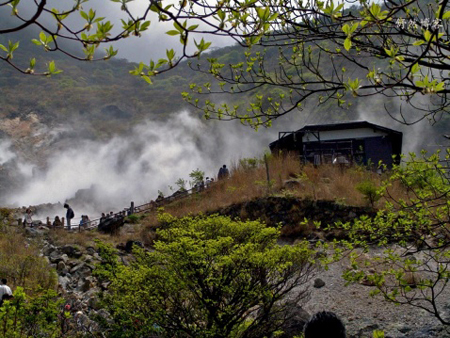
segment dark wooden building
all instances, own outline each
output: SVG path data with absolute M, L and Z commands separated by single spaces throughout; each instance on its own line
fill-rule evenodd
M 345 158 L 345 161 L 351 163 L 357 163 L 366 165 L 370 163 L 377 164 L 380 160 L 390 168 L 394 163 L 399 163 L 402 146 L 402 133 L 400 132 L 365 121 L 347 122 L 326 124 L 308 125 L 296 131 L 284 132 L 279 132 L 279 137 L 277 141 L 272 142 L 269 146 L 273 154 L 285 153 L 298 154 L 303 161 L 317 164 L 322 163 L 331 163 L 336 161 L 336 158 Z

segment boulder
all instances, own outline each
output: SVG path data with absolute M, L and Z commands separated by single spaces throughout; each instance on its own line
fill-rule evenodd
M 63 260 L 59 261 L 57 264 L 57 268 L 58 272 L 60 272 L 65 269 L 66 269 L 66 265 Z
M 49 259 L 51 263 L 59 263 L 57 262 L 62 261 L 66 264 L 69 259 L 67 255 L 60 252 L 56 250 L 50 253 L 52 254 L 49 255 Z
M 116 217 L 103 219 L 98 226 L 98 231 L 105 233 L 112 234 L 116 233 L 119 229 L 121 227 L 124 225 L 124 217 L 122 216 L 118 216 Z
M 142 243 L 138 241 L 130 240 L 126 243 L 125 247 L 125 251 L 128 251 L 126 252 L 131 253 L 133 251 L 133 247 L 134 245 L 138 246 L 142 248 L 144 247 Z
M 55 246 L 54 246 L 50 244 L 46 245 L 43 249 L 43 251 L 42 251 L 44 256 L 49 256 L 52 252 L 56 250 Z
M 93 281 L 89 277 L 87 278 L 83 278 L 79 279 L 77 285 L 76 290 L 79 291 L 84 292 L 82 293 L 89 291 L 90 288 L 93 287 Z
M 70 279 L 66 276 L 58 276 L 58 284 L 65 290 L 67 290 L 68 284 L 70 283 Z
M 95 248 L 90 246 L 91 247 L 87 247 L 86 250 L 87 254 L 91 255 L 92 257 L 96 252 Z
M 299 336 L 302 332 L 304 326 L 309 319 L 310 318 L 310 314 L 300 306 L 296 304 L 290 304 L 287 311 L 288 317 L 284 324 L 280 329 L 284 333 L 278 336 L 280 338 L 291 338 L 295 336 Z
M 289 190 L 296 190 L 302 188 L 304 188 L 304 186 L 300 181 L 296 180 L 288 180 L 284 182 L 284 189 Z
M 82 252 L 80 251 L 78 247 L 71 245 L 64 245 L 60 250 L 64 253 L 68 255 L 68 257 L 77 259 L 81 257 L 82 256 Z
M 83 277 L 85 278 L 91 275 L 92 271 L 92 267 L 87 264 L 83 262 L 73 267 L 70 271 L 71 274 L 75 274 L 81 277 Z
M 101 309 L 96 313 L 100 316 L 107 321 L 107 322 L 112 324 L 113 322 L 113 320 L 110 314 L 104 309 Z
M 321 279 L 320 278 L 316 278 L 313 285 L 315 289 L 316 288 L 323 288 L 321 287 L 325 286 L 325 282 Z

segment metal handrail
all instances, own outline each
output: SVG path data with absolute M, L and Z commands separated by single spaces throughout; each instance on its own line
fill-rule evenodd
M 190 196 L 194 193 L 200 192 L 205 190 L 209 187 L 205 185 L 201 187 L 193 187 L 190 189 L 186 189 L 181 192 L 177 191 L 173 194 L 167 197 L 162 197 L 162 199 L 157 200 L 137 206 L 134 206 L 132 201 L 130 208 L 126 208 L 122 211 L 106 216 L 108 218 L 116 218 L 131 215 L 129 214 L 142 213 L 151 210 L 169 202 L 171 202 L 179 199 L 183 199 Z M 70 230 L 67 225 L 68 224 L 64 224 L 63 229 L 68 231 L 77 230 L 77 228 L 80 233 L 83 230 L 92 230 L 98 228 L 98 227 L 102 220 L 102 217 L 98 217 L 87 222 L 81 224 L 75 225 L 71 225 Z M 47 220 L 34 220 L 48 225 Z

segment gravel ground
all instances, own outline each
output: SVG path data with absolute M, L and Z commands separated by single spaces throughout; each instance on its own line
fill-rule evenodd
M 344 286 L 345 282 L 341 276 L 349 262 L 343 260 L 330 266 L 329 270 L 318 272 L 316 278 L 320 278 L 326 284 L 320 288 L 313 287 L 314 278 L 311 287 L 311 296 L 309 301 L 305 304 L 304 309 L 312 314 L 318 311 L 326 310 L 335 312 L 345 324 L 349 338 L 364 337 L 372 337 L 373 330 L 384 330 L 386 338 L 437 338 L 450 337 L 450 327 L 446 328 L 432 315 L 421 309 L 407 305 L 396 305 L 385 301 L 381 295 L 372 297 L 368 294 L 375 287 L 358 284 Z M 450 286 L 448 286 L 440 297 L 440 308 L 447 318 L 450 318 Z

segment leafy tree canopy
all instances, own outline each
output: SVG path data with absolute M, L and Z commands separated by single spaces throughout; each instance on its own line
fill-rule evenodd
M 207 63 L 192 64 L 193 68 L 210 74 L 220 81 L 215 84 L 191 85 L 192 92 L 184 93 L 185 100 L 203 109 L 207 118 L 238 119 L 253 126 L 270 125 L 273 119 L 303 107 L 306 101 L 312 99 L 321 104 L 332 99 L 342 106 L 348 104 L 348 94 L 360 97 L 379 94 L 401 98 L 416 109 L 416 114 L 409 120 L 401 114 L 395 118 L 409 125 L 427 116 L 436 119 L 447 112 L 448 74 L 448 19 L 450 15 L 448 0 L 436 1 L 359 1 L 350 7 L 343 2 L 333 1 L 302 1 L 245 0 L 240 2 L 228 1 L 182 1 L 169 4 L 162 1 L 152 1 L 136 15 L 130 10 L 133 0 L 113 0 L 122 10 L 124 17 L 120 22 L 112 22 L 90 9 L 88 0 L 73 0 L 64 8 L 53 8 L 44 0 L 35 2 L 35 11 L 31 17 L 22 15 L 20 10 L 21 0 L 11 0 L 0 3 L 0 10 L 4 12 L 8 5 L 18 24 L 0 29 L 0 34 L 13 33 L 32 25 L 40 26 L 41 32 L 32 42 L 48 51 L 60 51 L 79 60 L 96 60 L 95 51 L 102 45 L 108 46 L 100 59 L 108 59 L 117 53 L 111 43 L 133 35 L 138 36 L 150 27 L 150 19 L 172 24 L 166 34 L 179 38 L 181 50 L 177 56 L 173 49 L 167 50 L 166 57 L 138 65 L 132 72 L 151 84 L 153 76 L 177 66 L 182 60 L 199 56 L 211 45 L 200 36 L 211 35 L 228 36 L 244 47 L 254 47 L 245 53 L 245 62 L 223 63 L 217 58 L 209 58 Z M 258 92 L 249 104 L 228 106 L 207 100 L 202 104 L 194 95 L 215 92 L 235 93 L 254 91 L 265 88 L 265 93 Z M 35 61 L 31 59 L 28 69 L 23 69 L 13 64 L 13 56 L 20 44 L 12 40 L 1 45 L 3 61 L 26 73 L 34 73 Z M 68 39 L 80 45 L 81 54 L 68 52 L 60 42 Z M 55 63 L 49 61 L 45 75 L 59 73 Z M 278 53 L 277 63 L 266 62 L 266 54 Z M 45 17 L 51 17 L 54 23 L 46 24 Z
M 108 258 L 108 263 L 98 269 L 97 273 L 111 281 L 105 303 L 114 318 L 115 327 L 111 330 L 121 337 L 147 336 L 156 333 L 171 337 L 263 337 L 277 330 L 291 316 L 287 306 L 303 301 L 307 295 L 305 284 L 312 276 L 315 265 L 307 242 L 291 246 L 278 246 L 279 229 L 267 227 L 258 221 L 235 221 L 223 216 L 214 216 L 176 219 L 167 214 L 161 214 L 160 219 L 165 229 L 159 231 L 154 251 L 148 253 L 135 247 L 136 259 L 129 267 Z M 106 256 L 111 258 L 111 249 L 102 249 Z
M 344 275 L 345 279 L 351 282 L 364 280 L 376 287 L 372 294 L 381 293 L 387 301 L 417 307 L 434 316 L 444 325 L 450 325 L 450 321 L 443 313 L 446 297 L 443 292 L 448 286 L 450 279 L 450 179 L 448 170 L 450 162 L 450 149 L 444 154 L 436 153 L 430 156 L 423 154 L 419 156 L 412 154 L 410 159 L 402 166 L 395 166 L 391 175 L 378 192 L 386 198 L 386 204 L 374 218 L 363 217 L 350 223 L 333 225 L 342 228 L 349 235 L 349 240 L 342 241 L 343 247 L 352 249 L 351 266 Z M 370 257 L 363 254 L 376 246 L 382 249 L 380 253 Z M 405 196 L 399 198 L 396 192 L 399 186 L 407 192 Z

